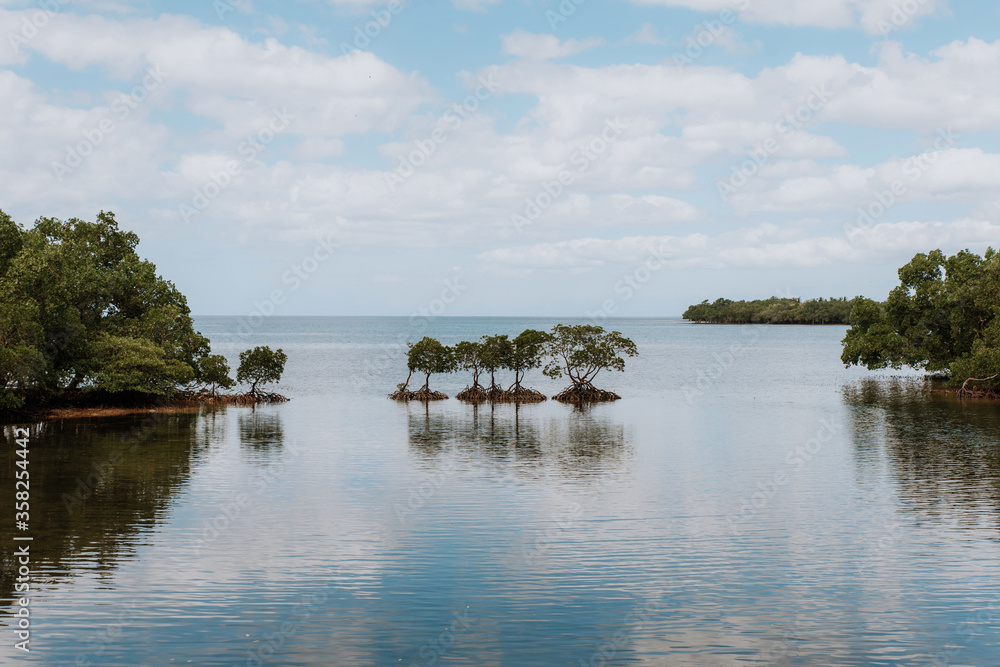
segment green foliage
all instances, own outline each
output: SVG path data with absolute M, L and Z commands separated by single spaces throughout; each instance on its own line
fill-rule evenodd
M 477 342 L 462 341 L 456 344 L 453 348 L 453 352 L 456 370 L 470 371 L 473 376 L 473 388 L 480 387 L 479 378 L 483 371 L 482 350 L 482 345 Z
M 513 340 L 504 367 L 515 373 L 515 383 L 511 386 L 520 390 L 520 384 L 526 371 L 541 366 L 546 350 L 546 346 L 552 339 L 552 334 L 532 329 L 526 329 Z
M 735 324 L 848 324 L 852 304 L 845 298 L 827 300 L 822 298 L 803 302 L 797 298 L 786 298 L 772 297 L 764 300 L 744 301 L 737 302 L 721 298 L 712 303 L 704 301 L 700 304 L 690 306 L 682 315 L 683 319 L 701 322 Z
M 546 349 L 552 359 L 543 371 L 546 376 L 553 378 L 561 378 L 565 373 L 576 387 L 589 388 L 597 374 L 602 370 L 624 371 L 625 362 L 623 356 L 635 357 L 638 353 L 634 342 L 616 331 L 606 332 L 602 327 L 594 325 L 565 325 L 559 324 L 554 327 Z
M 409 346 L 408 355 L 408 369 L 412 372 L 418 372 L 426 374 L 424 388 L 429 392 L 429 379 L 431 374 L 438 373 L 450 373 L 456 370 L 456 362 L 453 350 L 445 346 L 435 339 L 429 337 L 425 337 L 420 341 Z
M 507 335 L 495 335 L 491 336 L 482 336 L 481 341 L 481 358 L 483 370 L 490 373 L 491 381 L 491 389 L 497 389 L 495 378 L 496 372 L 509 367 L 509 361 L 513 351 L 513 344 Z
M 883 305 L 860 297 L 853 302 L 852 326 L 843 340 L 842 361 L 847 365 L 861 365 L 871 369 L 908 366 L 929 371 L 951 373 L 953 384 L 960 384 L 969 378 L 989 378 L 1000 373 L 1000 257 L 990 247 L 982 258 L 966 249 L 948 258 L 939 250 L 917 255 L 899 271 L 900 285 L 893 289 Z M 1000 387 L 1000 382 L 993 379 L 985 387 Z
M 164 350 L 148 339 L 101 335 L 91 347 L 96 368 L 94 375 L 94 386 L 111 393 L 134 392 L 162 395 L 169 395 L 179 385 L 187 384 L 194 380 L 195 374 L 190 365 L 168 356 Z
M 229 376 L 230 368 L 227 361 L 223 355 L 208 355 L 201 358 L 198 363 L 197 374 L 197 381 L 202 384 L 211 386 L 211 393 L 214 397 L 216 393 L 216 388 L 231 389 L 235 384 L 234 380 Z
M 0 211 L 0 344 L 5 350 L 0 359 L 0 401 L 4 405 L 43 404 L 65 392 L 103 390 L 168 394 L 194 376 L 198 359 L 209 352 L 208 340 L 194 330 L 185 297 L 168 281 L 157 275 L 155 266 L 137 256 L 138 235 L 120 230 L 112 213 L 100 212 L 95 222 L 40 218 L 32 229 L 23 230 Z
M 264 385 L 273 382 L 279 382 L 288 356 L 280 348 L 274 352 L 267 346 L 259 346 L 240 353 L 240 362 L 237 372 L 237 382 L 242 383 L 247 383 L 251 384 L 250 394 L 256 394 L 258 384 Z

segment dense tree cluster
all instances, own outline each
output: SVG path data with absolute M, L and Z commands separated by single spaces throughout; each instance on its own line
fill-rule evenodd
M 968 391 L 974 387 L 981 391 L 996 393 L 1000 388 L 1000 255 L 989 247 L 983 257 L 964 250 L 948 258 L 939 250 L 917 255 L 899 271 L 900 285 L 893 289 L 883 304 L 859 296 L 852 303 L 851 327 L 843 341 L 842 361 L 847 365 L 861 365 L 871 369 L 911 367 L 947 375 L 953 385 Z
M 798 298 L 787 298 L 771 297 L 763 300 L 735 301 L 721 298 L 711 303 L 706 300 L 699 304 L 690 306 L 682 315 L 684 319 L 698 322 L 724 324 L 848 324 L 852 304 L 845 298 L 821 299 L 802 301 Z
M 455 397 L 470 402 L 537 402 L 546 400 L 544 394 L 521 385 L 528 370 L 541 367 L 546 358 L 550 360 L 543 373 L 552 378 L 568 377 L 573 384 L 554 398 L 567 402 L 607 401 L 621 398 L 615 394 L 594 388 L 592 382 L 601 370 L 624 371 L 624 356 L 637 356 L 636 344 L 616 331 L 606 332 L 600 325 L 559 325 L 550 332 L 527 329 L 511 340 L 508 335 L 482 336 L 479 341 L 462 341 L 451 348 L 428 336 L 409 347 L 408 358 L 409 376 L 390 397 L 399 400 L 438 400 L 448 398 L 444 394 L 430 390 L 429 383 L 432 374 L 466 371 L 472 373 L 472 384 Z M 423 386 L 417 391 L 408 391 L 409 379 L 415 371 L 426 376 Z M 502 371 L 511 372 L 513 381 L 507 388 L 497 382 L 497 374 Z M 489 386 L 482 385 L 479 379 L 489 373 Z
M 135 253 L 140 238 L 134 233 L 120 230 L 112 213 L 100 212 L 95 222 L 43 218 L 26 231 L 0 210 L 0 409 L 43 406 L 58 400 L 83 394 L 98 395 L 168 396 L 187 385 L 233 386 L 224 357 L 210 354 L 209 340 L 195 330 L 186 299 L 171 282 L 157 275 L 155 266 Z

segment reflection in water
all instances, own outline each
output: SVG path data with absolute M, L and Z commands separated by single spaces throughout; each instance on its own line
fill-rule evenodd
M 242 411 L 238 416 L 238 426 L 241 445 L 254 454 L 271 454 L 279 451 L 284 442 L 284 430 L 280 414 L 275 408 L 260 407 L 247 411 Z
M 101 578 L 109 577 L 122 556 L 132 553 L 136 536 L 154 527 L 167 513 L 170 501 L 190 478 L 191 469 L 208 447 L 198 423 L 211 412 L 140 415 L 114 418 L 65 420 L 46 423 L 30 429 L 30 524 L 32 568 L 36 582 L 43 578 L 49 586 L 83 570 L 96 571 Z M 4 481 L 0 490 L 0 503 L 13 508 L 14 502 L 15 447 L 9 446 L 3 459 Z M 11 599 L 16 568 L 9 549 L 4 549 L 3 571 L 0 580 L 0 601 Z M 12 545 L 13 521 L 0 522 L 0 542 Z M 13 445 L 13 427 L 4 428 L 7 443 Z
M 862 475 L 871 474 L 884 466 L 895 483 L 903 510 L 918 520 L 966 526 L 997 525 L 1000 506 L 1000 411 L 996 402 L 980 400 L 963 401 L 954 396 L 924 393 L 922 383 L 866 381 L 843 389 L 844 400 L 849 409 L 856 458 Z
M 521 467 L 554 467 L 561 472 L 585 473 L 589 472 L 600 473 L 619 466 L 632 451 L 622 422 L 598 416 L 589 411 L 575 410 L 564 417 L 541 419 L 531 407 L 515 405 L 462 406 L 457 412 L 438 410 L 432 405 L 411 407 L 408 416 L 408 438 L 411 449 L 429 464 L 446 453 L 456 453 L 472 459 L 483 459 L 495 463 L 507 463 Z

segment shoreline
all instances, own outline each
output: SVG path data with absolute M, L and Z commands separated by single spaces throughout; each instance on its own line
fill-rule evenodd
M 683 320 L 691 324 L 712 325 L 732 325 L 755 326 L 851 326 L 847 323 L 832 323 L 778 322 L 718 322 L 695 320 Z
M 161 398 L 147 402 L 137 402 L 132 405 L 107 405 L 103 404 L 85 405 L 62 404 L 45 407 L 23 408 L 0 411 L 0 427 L 24 423 L 70 419 L 100 418 L 153 413 L 169 414 L 200 411 L 203 407 L 214 408 L 233 406 L 242 407 L 253 407 L 264 404 L 287 402 L 288 398 L 278 394 L 261 394 L 255 398 L 247 394 L 236 394 L 211 396 L 191 393 L 182 393 L 171 399 Z

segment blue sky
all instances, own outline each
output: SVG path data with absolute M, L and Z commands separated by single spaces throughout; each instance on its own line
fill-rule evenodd
M 719 297 L 886 295 L 899 266 L 917 252 L 1000 246 L 1000 7 L 994 2 L 963 0 L 630 0 L 370 2 L 366 0 L 153 2 L 0 0 L 0 207 L 25 226 L 41 216 L 92 218 L 105 209 L 142 237 L 141 252 L 185 293 L 195 314 L 406 315 L 430 309 L 441 315 L 677 316 L 690 303 Z

